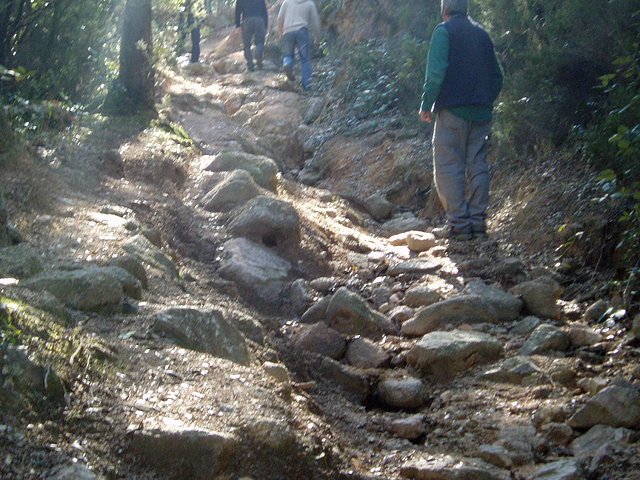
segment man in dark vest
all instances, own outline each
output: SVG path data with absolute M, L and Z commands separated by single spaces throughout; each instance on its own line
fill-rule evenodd
M 268 25 L 268 15 L 265 0 L 236 0 L 235 15 L 236 29 L 242 29 L 242 34 L 244 49 L 244 55 L 247 62 L 248 71 L 254 71 L 254 66 L 252 50 L 252 43 L 255 43 L 255 58 L 257 67 L 260 71 L 263 67 L 263 55 L 266 33 Z
M 432 35 L 423 94 L 419 114 L 421 121 L 432 122 L 435 114 L 435 124 L 433 138 L 434 175 L 437 193 L 447 216 L 447 227 L 433 230 L 436 235 L 456 240 L 469 240 L 473 238 L 486 238 L 486 212 L 489 194 L 489 170 L 487 160 L 487 144 L 491 129 L 493 104 L 502 88 L 503 76 L 491 39 L 482 27 L 467 16 L 468 0 L 441 0 L 441 11 L 444 22 L 437 26 Z

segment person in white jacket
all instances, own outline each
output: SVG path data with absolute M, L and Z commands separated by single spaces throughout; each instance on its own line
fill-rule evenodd
M 312 72 L 310 58 L 310 29 L 316 46 L 318 46 L 321 32 L 319 16 L 314 0 L 284 0 L 278 16 L 278 29 L 280 37 L 283 38 L 283 48 L 284 52 L 283 64 L 285 73 L 290 81 L 295 81 L 293 71 L 295 51 L 299 52 L 302 74 L 302 86 L 304 90 L 310 90 Z

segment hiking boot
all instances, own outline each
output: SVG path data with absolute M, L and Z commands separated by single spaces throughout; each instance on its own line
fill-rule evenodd
M 262 70 L 263 68 L 263 63 L 262 58 L 257 58 L 256 61 L 256 65 L 258 70 Z
M 253 72 L 255 69 L 254 65 L 251 63 L 252 64 L 248 64 L 247 67 L 249 72 Z
M 291 65 L 285 65 L 284 67 L 284 71 L 288 80 L 292 82 L 295 81 L 295 77 L 293 73 L 293 70 Z
M 450 226 L 435 228 L 431 231 L 435 237 L 439 239 L 445 239 L 457 241 L 467 241 L 472 239 L 473 237 L 470 232 L 457 230 Z

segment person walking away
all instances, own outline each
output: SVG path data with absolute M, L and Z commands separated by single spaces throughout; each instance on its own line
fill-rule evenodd
M 284 0 L 278 15 L 278 32 L 283 41 L 284 56 L 283 63 L 284 71 L 289 81 L 295 81 L 293 70 L 296 49 L 299 55 L 301 64 L 302 86 L 306 92 L 311 88 L 312 69 L 310 59 L 310 29 L 314 40 L 314 44 L 318 47 L 321 32 L 318 12 L 314 0 Z
M 441 12 L 444 22 L 438 25 L 434 30 L 428 55 L 426 74 L 419 116 L 422 121 L 431 123 L 435 115 L 433 139 L 434 177 L 437 193 L 447 216 L 447 226 L 433 231 L 439 236 L 457 240 L 469 240 L 473 238 L 486 238 L 486 213 L 489 197 L 489 169 L 487 161 L 487 145 L 491 130 L 493 105 L 503 86 L 503 73 L 492 42 L 485 29 L 468 16 L 468 0 L 441 0 Z
M 249 72 L 254 70 L 254 60 L 252 52 L 252 44 L 255 44 L 255 59 L 257 67 L 260 71 L 263 67 L 263 56 L 266 33 L 268 25 L 268 15 L 265 0 L 236 0 L 235 14 L 236 30 L 241 29 L 244 49 L 244 54 Z

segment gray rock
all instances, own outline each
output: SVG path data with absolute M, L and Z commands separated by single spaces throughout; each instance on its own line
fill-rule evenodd
M 388 324 L 386 317 L 370 308 L 365 300 L 359 295 L 350 291 L 345 287 L 341 287 L 331 298 L 326 311 L 326 321 L 330 327 L 344 334 L 351 335 L 360 335 L 372 338 L 376 338 L 380 336 Z
M 473 281 L 467 285 L 463 291 L 463 294 L 476 295 L 481 297 L 493 307 L 497 315 L 493 321 L 494 323 L 512 321 L 518 319 L 521 310 L 523 306 L 522 300 L 498 288 L 486 285 L 483 281 Z
M 412 231 L 407 234 L 406 242 L 407 246 L 411 251 L 416 252 L 425 252 L 436 246 L 437 242 L 435 237 L 433 233 L 427 232 Z
M 595 322 L 605 315 L 610 306 L 608 302 L 602 299 L 599 299 L 587 308 L 584 315 L 586 319 L 592 322 Z
M 523 346 L 520 350 L 520 355 L 528 355 L 543 354 L 552 351 L 565 351 L 569 348 L 571 343 L 569 337 L 562 331 L 553 325 L 547 324 L 542 324 L 535 329 L 530 335 Z
M 590 346 L 595 344 L 603 340 L 603 336 L 589 327 L 585 325 L 574 325 L 569 328 L 568 335 L 572 345 L 578 347 L 586 346 Z
M 36 276 L 21 282 L 21 287 L 37 291 L 46 291 L 50 293 L 63 303 L 76 310 L 91 311 L 113 311 L 118 308 L 122 299 L 123 289 L 121 282 L 106 270 L 98 268 L 91 268 L 79 270 L 44 272 Z
M 286 281 L 291 269 L 291 264 L 266 247 L 244 238 L 230 239 L 224 244 L 221 265 L 219 272 L 223 278 L 236 282 L 245 297 L 251 299 L 272 304 L 279 301 L 286 285 Z
M 307 101 L 302 114 L 303 122 L 306 124 L 311 124 L 315 122 L 319 117 L 323 110 L 325 105 L 325 99 L 321 97 L 310 97 Z
M 461 295 L 419 309 L 414 317 L 403 324 L 400 331 L 405 335 L 413 336 L 425 334 L 440 329 L 449 324 L 457 325 L 463 323 L 493 323 L 497 321 L 498 315 L 495 309 L 482 297 L 475 295 Z
M 570 445 L 571 450 L 576 457 L 590 457 L 594 455 L 601 446 L 611 442 L 620 442 L 629 443 L 637 440 L 638 434 L 632 430 L 624 428 L 616 428 L 604 425 L 595 425 L 584 434 L 575 439 Z
M 10 277 L 20 279 L 31 277 L 43 270 L 41 258 L 38 252 L 27 244 L 22 243 L 17 245 L 0 248 L 0 277 Z
M 142 297 L 142 284 L 136 277 L 123 268 L 113 265 L 115 266 L 96 267 L 95 271 L 102 271 L 115 278 L 119 281 L 122 286 L 124 294 L 131 298 L 140 300 Z
M 363 368 L 380 368 L 387 365 L 390 361 L 390 357 L 383 348 L 368 339 L 360 337 L 355 337 L 349 344 L 346 353 L 346 359 L 348 363 L 356 367 Z
M 23 347 L 16 347 L 7 342 L 0 344 L 0 397 L 7 402 L 4 408 L 15 408 L 22 411 L 27 406 L 21 403 L 35 399 L 47 398 L 50 402 L 60 405 L 65 403 L 65 388 L 62 380 L 51 367 L 45 367 L 35 363 L 27 356 L 26 351 Z
M 86 466 L 78 463 L 67 465 L 59 466 L 52 469 L 46 477 L 46 480 L 97 480 L 100 478 Z
M 258 418 L 256 419 L 249 419 L 240 429 L 243 438 L 247 438 L 251 442 L 269 450 L 279 455 L 294 454 L 293 449 L 295 448 L 296 436 L 287 423 L 281 420 L 270 418 Z
M 313 302 L 313 297 L 311 293 L 307 282 L 303 279 L 296 279 L 289 287 L 286 296 L 293 312 L 297 315 L 303 314 L 310 306 Z
M 222 313 L 215 310 L 206 311 L 185 306 L 170 308 L 156 315 L 153 330 L 170 338 L 181 347 L 210 354 L 214 356 L 227 359 L 240 364 L 247 364 L 249 360 L 249 355 L 244 337 L 235 326 L 231 325 L 224 317 Z
M 516 335 L 528 335 L 536 329 L 542 322 L 538 317 L 532 316 L 527 316 L 520 320 L 509 332 Z
M 295 344 L 304 350 L 332 358 L 337 360 L 343 357 L 347 348 L 345 338 L 337 331 L 327 327 L 325 323 L 320 322 L 312 325 L 303 325 L 294 337 Z
M 522 275 L 524 272 L 524 264 L 520 259 L 516 258 L 508 258 L 499 262 L 496 268 L 496 273 L 500 275 L 508 275 L 513 276 Z
M 610 472 L 636 472 L 640 471 L 640 462 L 637 446 L 633 446 L 623 442 L 610 442 L 603 445 L 596 451 L 587 468 L 588 478 L 606 478 Z
M 539 382 L 543 373 L 535 364 L 525 357 L 515 356 L 504 360 L 497 365 L 486 371 L 481 377 L 482 379 L 497 382 L 509 383 L 519 385 L 524 383 L 528 385 L 534 384 Z
M 411 479 L 420 480 L 507 480 L 511 478 L 510 473 L 507 471 L 496 467 L 480 459 L 472 458 L 455 457 L 448 455 L 434 455 L 428 457 L 410 461 L 401 466 L 400 471 L 403 476 Z
M 414 309 L 410 308 L 411 307 L 401 305 L 391 309 L 387 314 L 390 320 L 397 324 L 401 324 L 411 318 L 415 313 Z
M 426 433 L 425 419 L 423 415 L 417 414 L 416 415 L 412 415 L 405 418 L 396 419 L 391 421 L 389 426 L 392 433 L 398 437 L 410 440 L 415 440 Z
M 247 171 L 243 170 L 234 170 L 226 175 L 224 179 L 222 180 L 203 196 L 200 203 L 205 210 L 213 212 L 227 211 L 245 203 L 260 194 L 260 188 Z
M 442 266 L 441 264 L 429 259 L 414 259 L 412 260 L 402 261 L 389 266 L 386 274 L 393 277 L 405 274 L 428 274 L 437 272 Z
M 487 462 L 499 468 L 506 469 L 510 469 L 514 464 L 512 452 L 500 445 L 493 444 L 491 445 L 481 445 L 478 449 L 478 456 Z
M 625 387 L 613 385 L 604 389 L 595 395 L 569 419 L 569 425 L 578 429 L 589 428 L 599 424 L 615 427 L 636 428 L 640 428 L 640 391 L 633 387 Z
M 149 241 L 144 235 L 140 234 L 135 236 L 126 243 L 123 248 L 126 252 L 136 257 L 139 261 L 165 273 L 172 277 L 178 277 L 179 272 L 173 261 L 156 246 Z
M 262 243 L 270 248 L 284 244 L 298 244 L 301 238 L 300 229 L 300 219 L 298 213 L 290 203 L 271 197 L 261 195 L 252 199 L 243 206 L 228 225 L 229 232 L 234 235 L 244 237 L 258 243 Z
M 309 282 L 310 287 L 319 292 L 327 294 L 331 289 L 335 287 L 337 283 L 336 279 L 332 277 L 321 277 L 314 279 Z
M 407 362 L 425 372 L 440 378 L 450 378 L 457 374 L 477 365 L 493 361 L 500 357 L 503 349 L 499 342 L 488 335 L 480 333 L 456 330 L 449 332 L 435 332 L 427 334 L 410 349 L 407 355 Z
M 416 286 L 409 288 L 405 293 L 403 301 L 406 305 L 413 307 L 428 306 L 438 302 L 442 299 L 441 295 L 436 291 L 425 285 L 416 285 Z
M 382 221 L 388 219 L 393 215 L 394 205 L 385 198 L 384 195 L 376 193 L 370 196 L 365 200 L 364 204 L 367 210 L 375 221 Z
M 553 422 L 541 426 L 540 430 L 546 441 L 546 443 L 564 446 L 568 445 L 574 437 L 574 431 L 570 426 L 565 423 Z
M 327 357 L 322 357 L 321 361 L 312 371 L 312 376 L 327 380 L 333 384 L 337 385 L 358 403 L 364 402 L 370 394 L 370 387 L 367 378 L 362 374 L 352 367 L 340 364 L 340 363 Z
M 272 191 L 276 191 L 277 181 L 277 176 L 279 169 L 275 161 L 265 156 L 251 154 L 239 151 L 226 151 L 212 157 L 208 156 L 203 160 L 203 164 L 206 164 L 205 170 L 216 172 L 224 171 L 243 170 L 247 171 L 253 178 L 256 183 L 262 187 Z
M 425 405 L 425 386 L 420 379 L 413 377 L 404 377 L 388 376 L 380 380 L 377 387 L 377 396 L 379 401 L 387 407 L 408 409 L 419 408 Z
M 283 364 L 271 362 L 265 362 L 262 366 L 266 373 L 281 383 L 286 384 L 290 384 L 290 377 L 289 372 Z
M 327 309 L 332 300 L 332 296 L 326 296 L 321 299 L 313 305 L 307 309 L 307 310 L 301 317 L 300 321 L 303 323 L 307 323 L 309 324 L 326 321 L 327 319 Z
M 576 459 L 572 458 L 546 464 L 537 469 L 537 470 L 531 478 L 534 480 L 582 480 L 586 479 L 584 470 Z
M 137 430 L 131 435 L 130 447 L 131 451 L 147 463 L 157 468 L 171 472 L 180 473 L 181 478 L 190 478 L 196 480 L 203 480 L 208 479 L 236 461 L 240 442 L 238 438 L 233 435 L 205 430 L 194 430 L 176 428 L 170 429 Z
M 383 235 L 388 237 L 405 232 L 412 231 L 424 231 L 428 229 L 429 225 L 427 221 L 418 218 L 412 215 L 405 215 L 396 216 L 383 224 Z
M 144 266 L 140 260 L 140 259 L 132 255 L 124 255 L 111 259 L 108 263 L 108 265 L 122 268 L 138 279 L 143 289 L 148 289 L 148 278 Z
M 533 315 L 545 318 L 558 319 L 560 316 L 560 309 L 557 302 L 562 290 L 556 281 L 549 277 L 540 277 L 534 280 L 522 283 L 514 287 L 509 291 L 514 295 L 521 296 L 527 310 Z

